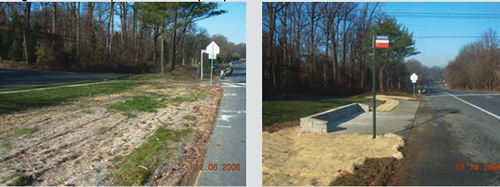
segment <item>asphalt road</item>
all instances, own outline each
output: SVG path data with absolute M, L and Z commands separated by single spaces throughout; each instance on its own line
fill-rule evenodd
M 204 161 L 204 169 L 201 173 L 198 179 L 197 185 L 202 186 L 246 186 L 246 65 L 237 61 L 233 63 L 234 70 L 232 76 L 227 78 L 221 82 L 224 91 L 224 95 L 220 104 L 218 117 Z M 240 165 L 240 170 L 224 170 L 224 165 L 232 167 L 227 169 L 238 169 L 231 166 Z M 212 166 L 217 165 L 217 170 Z
M 0 69 L 0 88 L 6 88 L 22 86 L 33 85 L 39 85 L 55 83 L 72 82 L 78 81 L 97 80 L 101 80 L 114 78 L 119 77 L 125 74 L 103 73 L 85 73 L 63 72 L 42 71 L 30 70 L 22 70 L 4 69 Z
M 415 186 L 424 185 L 500 185 L 500 116 L 500 95 L 474 92 L 455 91 L 436 88 L 430 90 L 425 96 L 417 112 L 407 147 L 408 151 L 406 160 L 403 165 L 399 180 L 401 185 Z

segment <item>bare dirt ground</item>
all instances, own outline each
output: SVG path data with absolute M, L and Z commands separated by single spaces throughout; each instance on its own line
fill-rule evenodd
M 388 134 L 378 137 L 374 140 L 371 135 L 347 134 L 301 134 L 298 124 L 296 125 L 283 125 L 288 127 L 273 133 L 263 132 L 263 186 L 309 186 L 313 185 L 318 186 L 327 186 L 338 177 L 346 173 L 352 173 L 355 167 L 363 164 L 366 158 L 380 158 L 393 157 L 399 159 L 403 157 L 402 153 L 397 149 L 405 145 L 402 137 L 392 134 Z M 286 122 L 289 123 L 299 123 L 297 122 Z
M 147 184 L 152 185 L 172 185 L 184 183 L 189 185 L 189 174 L 196 163 L 201 163 L 206 149 L 217 113 L 218 104 L 222 96 L 222 90 L 218 87 L 210 87 L 202 85 L 190 85 L 177 83 L 165 88 L 158 88 L 150 85 L 140 86 L 131 91 L 123 93 L 77 100 L 69 102 L 63 105 L 30 110 L 19 113 L 0 115 L 0 134 L 3 138 L 0 143 L 0 186 L 12 183 L 15 177 L 20 175 L 28 177 L 32 185 L 50 186 L 55 185 L 82 185 L 86 186 L 101 185 L 117 185 L 120 181 L 115 181 L 110 177 L 115 168 L 111 160 L 118 155 L 126 155 L 143 143 L 147 137 L 160 127 L 176 130 L 189 128 L 194 130 L 198 133 L 193 136 L 175 144 L 177 150 L 168 163 L 158 168 L 152 176 L 153 180 Z M 163 108 L 159 108 L 156 113 L 140 112 L 133 112 L 138 117 L 128 117 L 120 112 L 107 110 L 107 105 L 123 102 L 138 94 L 134 91 L 146 91 L 164 94 L 170 99 L 197 91 L 210 94 L 198 97 L 193 100 L 174 104 L 169 103 Z M 29 134 L 13 134 L 17 129 L 36 128 L 36 132 Z M 196 116 L 195 120 L 185 119 L 187 115 Z

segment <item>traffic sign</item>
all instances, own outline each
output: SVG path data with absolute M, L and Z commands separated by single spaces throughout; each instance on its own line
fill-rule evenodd
M 217 54 L 219 54 L 219 46 L 213 41 L 206 47 L 206 51 L 209 55 L 209 59 L 216 59 Z
M 412 83 L 416 83 L 417 79 L 418 81 L 418 77 L 414 72 L 410 77 L 410 78 L 412 81 Z
M 375 47 L 378 48 L 389 48 L 389 40 L 388 36 L 376 36 Z

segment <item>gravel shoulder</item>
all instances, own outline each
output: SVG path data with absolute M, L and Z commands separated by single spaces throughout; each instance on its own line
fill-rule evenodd
M 118 156 L 125 157 L 143 144 L 148 137 L 161 127 L 174 131 L 188 129 L 192 132 L 177 142 L 171 142 L 172 151 L 171 156 L 162 160 L 157 168 L 149 168 L 151 175 L 146 184 L 153 185 L 166 185 L 189 184 L 190 173 L 197 163 L 202 163 L 206 149 L 217 113 L 217 108 L 222 96 L 222 91 L 220 87 L 211 87 L 204 85 L 176 83 L 162 87 L 154 84 L 143 85 L 127 92 L 103 96 L 81 99 L 60 105 L 35 109 L 9 114 L 0 115 L 0 185 L 16 184 L 22 179 L 28 179 L 30 185 L 41 185 L 45 186 L 62 185 L 80 185 L 84 186 L 105 185 L 117 185 L 121 183 L 113 177 L 113 173 L 121 166 L 112 160 Z M 125 102 L 136 96 L 148 95 L 152 93 L 158 94 L 162 97 L 153 97 L 166 105 L 155 112 L 133 111 L 134 117 L 125 115 L 121 112 L 107 109 L 109 105 Z M 178 98 L 190 98 L 184 100 Z

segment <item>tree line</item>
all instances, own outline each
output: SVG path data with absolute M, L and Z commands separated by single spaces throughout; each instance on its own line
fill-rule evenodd
M 458 89 L 484 90 L 491 91 L 500 91 L 500 43 L 497 31 L 491 28 L 482 32 L 480 38 L 476 41 L 469 43 L 462 47 L 457 56 L 453 60 L 449 62 L 445 69 L 444 77 L 451 88 Z
M 278 92 L 307 92 L 337 94 L 364 92 L 371 89 L 372 81 L 372 68 L 376 68 L 377 76 L 377 91 L 386 92 L 390 89 L 402 89 L 409 86 L 407 78 L 412 74 L 406 69 L 405 58 L 419 53 L 414 46 L 414 41 L 411 33 L 393 17 L 388 15 L 380 10 L 381 3 L 333 2 L 299 2 L 295 3 L 277 2 L 267 2 L 262 4 L 263 10 L 263 82 L 265 91 Z M 389 35 L 390 47 L 386 49 L 377 49 L 375 55 L 376 67 L 372 67 L 373 52 L 373 35 Z
M 213 40 L 221 46 L 220 57 L 219 61 L 228 61 L 234 58 L 245 58 L 246 48 L 245 43 L 235 44 L 222 35 L 209 36 L 206 30 L 197 26 L 197 21 L 226 13 L 227 11 L 220 8 L 218 3 L 158 2 L 137 3 L 127 2 L 66 2 L 2 2 L 0 6 L 0 59 L 5 60 L 22 61 L 31 65 L 45 65 L 55 69 L 79 71 L 113 71 L 117 72 L 172 71 L 179 65 L 196 65 L 200 57 L 200 50 L 204 48 Z
M 410 59 L 405 61 L 406 69 L 407 70 L 409 74 L 415 73 L 418 77 L 418 79 L 416 83 L 417 86 L 421 86 L 437 81 L 442 81 L 443 79 L 443 75 L 444 69 L 443 67 L 435 66 L 429 67 L 425 65 L 422 64 L 419 60 L 415 59 Z M 410 81 L 408 77 L 406 81 Z

